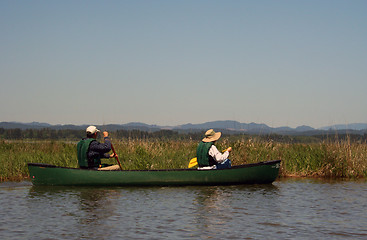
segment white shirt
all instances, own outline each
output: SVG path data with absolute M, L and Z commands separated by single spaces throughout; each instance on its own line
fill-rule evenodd
M 212 145 L 210 149 L 209 150 L 209 155 L 213 157 L 216 161 L 220 163 L 225 161 L 228 157 L 230 152 L 226 151 L 223 153 L 222 153 L 217 149 L 215 145 Z

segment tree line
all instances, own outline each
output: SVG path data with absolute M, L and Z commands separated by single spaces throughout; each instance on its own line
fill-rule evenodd
M 314 143 L 326 141 L 343 141 L 347 140 L 352 142 L 367 143 L 367 134 L 362 135 L 358 134 L 332 134 L 308 136 L 298 136 L 274 134 L 260 135 L 237 134 L 233 133 L 234 134 L 223 134 L 223 137 L 228 137 L 232 140 L 255 138 L 264 141 L 272 141 L 286 143 Z M 13 129 L 8 129 L 0 128 L 0 139 L 7 140 L 23 140 L 27 139 L 36 140 L 60 140 L 77 141 L 86 136 L 85 130 L 65 129 L 60 130 L 47 128 L 39 129 L 21 129 L 17 128 Z M 189 140 L 200 141 L 203 137 L 204 132 L 180 132 L 172 130 L 146 131 L 138 130 L 117 130 L 113 131 L 109 131 L 111 137 L 117 139 L 149 139 L 172 140 Z
M 59 130 L 47 128 L 39 129 L 21 129 L 17 128 L 13 129 L 8 129 L 0 128 L 0 139 L 13 140 L 31 139 L 38 140 L 79 140 L 86 136 L 85 130 L 63 129 Z M 202 133 L 189 133 L 191 134 L 180 133 L 176 131 L 168 130 L 161 130 L 152 132 L 137 130 L 117 130 L 113 131 L 109 131 L 111 137 L 121 139 L 183 139 L 181 140 L 189 139 L 198 140 L 202 138 Z

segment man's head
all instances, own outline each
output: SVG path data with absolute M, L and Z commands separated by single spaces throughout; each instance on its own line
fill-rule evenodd
M 94 126 L 90 126 L 86 129 L 87 137 L 90 138 L 96 138 L 98 132 L 100 132 L 100 130 L 99 130 Z

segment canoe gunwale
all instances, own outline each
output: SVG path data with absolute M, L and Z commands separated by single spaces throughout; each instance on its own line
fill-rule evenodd
M 271 165 L 276 164 L 281 162 L 281 160 L 273 160 L 269 161 L 254 163 L 239 165 L 232 166 L 231 168 L 223 169 L 215 169 L 215 171 L 227 171 L 233 169 L 237 169 L 246 168 L 265 165 Z M 107 170 L 108 173 L 108 171 L 119 172 L 151 172 L 155 171 L 157 172 L 178 171 L 210 171 L 213 169 L 203 170 L 199 170 L 195 168 L 191 169 L 187 168 L 183 169 L 163 169 L 143 170 Z M 57 166 L 49 164 L 41 163 L 27 163 L 28 166 L 31 166 L 45 168 L 57 168 L 70 169 L 84 171 L 99 171 L 95 169 L 90 169 L 74 168 Z

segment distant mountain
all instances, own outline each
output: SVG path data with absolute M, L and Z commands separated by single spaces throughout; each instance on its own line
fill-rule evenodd
M 35 122 L 29 123 L 11 122 L 1 122 L 0 124 L 0 128 L 9 129 L 17 129 L 15 128 L 24 129 L 31 129 L 29 128 L 39 129 L 51 127 L 53 125 L 51 125 L 47 123 L 43 123 Z
M 105 130 L 109 131 L 124 130 L 133 130 L 135 129 L 143 131 L 149 131 L 147 132 L 154 131 L 158 131 L 162 128 L 161 127 L 154 125 L 149 125 L 144 123 L 136 122 L 130 122 L 132 123 L 122 124 L 113 124 L 101 125 L 97 125 L 97 128 L 101 129 L 102 131 Z
M 174 129 L 186 129 L 184 130 L 191 129 L 211 129 L 209 128 L 218 129 L 226 129 L 236 131 L 253 131 L 255 130 L 260 131 L 262 130 L 267 131 L 271 130 L 271 128 L 264 124 L 251 123 L 247 124 L 248 123 L 242 123 L 235 121 L 230 120 L 227 120 L 223 121 L 215 121 L 198 124 L 191 124 L 191 123 L 178 126 L 173 128 Z
M 121 130 L 131 130 L 135 129 L 143 131 L 157 131 L 167 129 L 182 132 L 194 132 L 203 131 L 212 128 L 218 131 L 222 131 L 229 134 L 236 133 L 259 134 L 269 134 L 298 135 L 314 135 L 339 132 L 342 133 L 346 130 L 350 131 L 347 133 L 360 134 L 367 134 L 367 124 L 360 123 L 344 125 L 336 125 L 320 128 L 322 129 L 317 129 L 307 126 L 300 126 L 295 128 L 287 127 L 288 126 L 274 128 L 270 127 L 265 124 L 251 123 L 242 123 L 231 120 L 224 120 L 222 121 L 215 121 L 196 124 L 191 123 L 175 126 L 165 126 L 151 125 L 139 122 L 132 122 L 125 124 L 117 124 L 97 125 L 98 128 L 102 130 L 112 131 Z M 38 129 L 47 128 L 60 130 L 61 129 L 84 130 L 86 129 L 88 125 L 74 125 L 70 124 L 64 125 L 53 125 L 46 123 L 33 122 L 31 123 L 7 122 L 0 122 L 0 128 L 9 129 L 13 129 L 18 128 L 23 130 L 26 129 Z
M 303 126 L 296 127 L 295 130 L 299 132 L 303 132 L 316 130 L 314 128 L 307 126 L 303 125 Z
M 129 122 L 131 123 L 123 124 L 123 125 L 127 127 L 150 127 L 155 125 L 149 125 L 144 123 L 138 122 Z
M 351 124 L 340 124 L 329 126 L 323 127 L 319 129 L 323 130 L 363 130 L 367 129 L 367 124 L 365 123 L 355 123 Z

